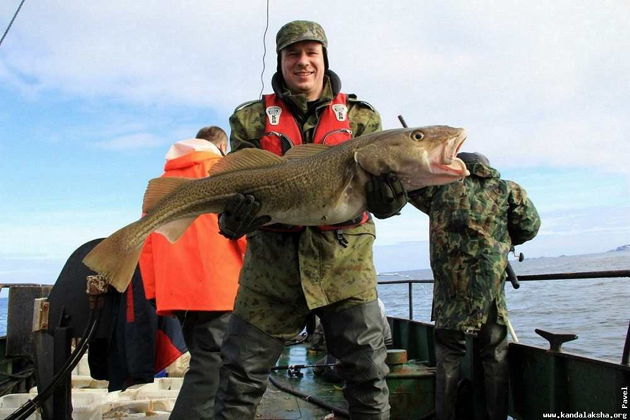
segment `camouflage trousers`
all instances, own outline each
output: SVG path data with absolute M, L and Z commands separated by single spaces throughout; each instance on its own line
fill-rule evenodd
M 298 283 L 294 285 L 281 284 L 276 289 L 263 292 L 240 285 L 234 309 L 234 313 L 266 333 L 276 338 L 285 340 L 295 337 L 305 326 L 308 315 L 312 312 L 316 314 L 321 311 L 325 312 L 331 310 L 339 311 L 374 301 L 377 297 L 377 291 L 373 288 L 354 296 L 324 307 L 310 310 L 308 306 L 300 285 Z
M 289 325 L 265 325 L 271 310 L 286 311 L 285 315 L 271 314 L 272 319 L 298 319 L 309 309 L 327 306 L 339 302 L 370 301 L 376 299 L 376 273 L 372 260 L 372 248 L 374 240 L 374 224 L 366 223 L 358 227 L 341 231 L 323 231 L 309 226 L 300 232 L 283 233 L 259 230 L 247 235 L 247 249 L 239 279 L 239 287 L 236 303 L 236 310 L 241 316 L 272 335 L 276 335 L 275 330 L 285 333 Z M 346 241 L 346 247 L 341 245 L 340 240 Z M 294 325 L 290 328 L 302 328 Z
M 508 382 L 507 349 L 507 327 L 497 323 L 497 307 L 493 303 L 486 322 L 473 340 L 473 346 L 477 346 L 483 372 L 483 382 L 486 405 L 486 418 L 490 420 L 506 420 L 508 410 Z M 461 418 L 469 418 L 472 413 L 457 413 L 458 387 L 461 378 L 460 373 L 461 362 L 466 353 L 466 338 L 464 332 L 453 330 L 435 328 L 434 332 L 436 363 L 436 420 L 453 420 Z

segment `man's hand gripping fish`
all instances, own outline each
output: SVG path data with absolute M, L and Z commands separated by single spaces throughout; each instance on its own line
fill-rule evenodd
M 270 224 L 277 223 L 308 226 L 329 225 L 339 223 L 355 218 L 366 209 L 365 185 L 371 175 L 394 173 L 401 181 L 408 192 L 427 186 L 445 184 L 468 176 L 465 164 L 455 157 L 466 137 L 464 129 L 445 126 L 431 126 L 419 128 L 393 129 L 359 137 L 333 147 L 319 144 L 306 144 L 293 147 L 282 157 L 260 149 L 244 149 L 228 155 L 215 165 L 208 177 L 200 179 L 176 178 L 156 178 L 149 182 L 143 204 L 144 217 L 120 229 L 98 244 L 83 260 L 86 265 L 103 276 L 121 293 L 125 290 L 131 279 L 147 236 L 154 231 L 162 234 L 174 243 L 197 217 L 204 213 L 222 213 L 227 201 L 237 193 L 253 195 L 261 204 L 259 214 L 271 216 Z

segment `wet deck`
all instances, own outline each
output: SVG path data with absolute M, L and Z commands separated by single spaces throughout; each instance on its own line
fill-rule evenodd
M 303 368 L 301 377 L 289 375 L 288 370 L 284 369 L 272 372 L 271 381 L 257 411 L 256 419 L 323 419 L 332 414 L 333 410 L 324 408 L 306 400 L 279 389 L 273 385 L 274 381 L 281 386 L 308 396 L 313 396 L 335 407 L 347 410 L 347 404 L 344 398 L 341 385 L 325 381 L 315 375 L 312 368 Z M 307 345 L 298 344 L 291 346 L 287 346 L 277 363 L 278 366 L 297 365 L 313 365 L 320 359 L 324 357 L 326 353 L 309 350 Z

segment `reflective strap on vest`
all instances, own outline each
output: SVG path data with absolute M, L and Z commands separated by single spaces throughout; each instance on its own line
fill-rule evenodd
M 298 144 L 302 144 L 302 135 L 294 116 L 290 111 L 285 103 L 274 94 L 270 95 L 263 95 L 263 99 L 265 108 L 265 125 L 264 134 L 259 140 L 261 148 L 277 155 L 282 156 L 291 147 Z
M 347 95 L 340 92 L 321 113 L 319 117 L 319 121 L 314 133 L 313 143 L 331 145 L 336 145 L 351 139 L 352 133 L 348 116 Z

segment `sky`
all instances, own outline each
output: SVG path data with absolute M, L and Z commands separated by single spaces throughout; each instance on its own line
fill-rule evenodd
M 192 137 L 201 126 L 218 125 L 229 131 L 228 119 L 236 106 L 270 91 L 270 80 L 276 68 L 275 34 L 282 25 L 297 18 L 320 22 L 328 34 L 330 67 L 342 78 L 343 91 L 356 94 L 379 109 L 385 129 L 400 127 L 396 116 L 403 115 L 410 126 L 441 124 L 467 128 L 468 138 L 462 150 L 483 152 L 506 179 L 514 180 L 525 188 L 543 219 L 538 237 L 516 249 L 527 257 L 573 255 L 607 251 L 630 242 L 630 139 L 630 47 L 629 2 L 619 1 L 370 1 L 309 1 L 269 0 L 268 30 L 265 1 L 122 1 L 94 2 L 41 0 L 26 1 L 0 48 L 0 251 L 0 283 L 31 282 L 53 284 L 68 256 L 84 242 L 107 235 L 138 218 L 147 181 L 161 174 L 166 150 L 172 142 Z M 428 267 L 428 217 L 408 205 L 399 216 L 377 222 L 375 261 L 380 272 Z M 5 29 L 21 1 L 7 0 L 0 3 L 0 29 Z

